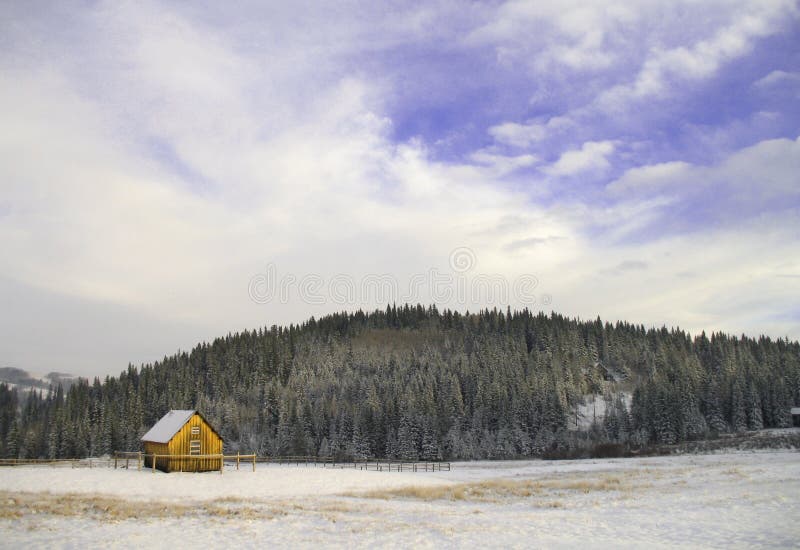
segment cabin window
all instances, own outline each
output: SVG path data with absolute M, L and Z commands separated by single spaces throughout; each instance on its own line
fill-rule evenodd
M 200 433 L 200 427 L 198 426 L 195 426 L 191 427 L 191 435 L 194 436 L 198 436 Z
M 201 442 L 198 440 L 194 441 L 190 441 L 190 445 L 189 454 L 192 455 L 200 455 L 201 446 Z

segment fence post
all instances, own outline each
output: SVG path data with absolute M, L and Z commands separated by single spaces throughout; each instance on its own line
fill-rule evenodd
M 114 455 L 114 469 L 117 469 L 117 453 L 115 450 Z
M 220 454 L 220 472 L 221 476 L 223 474 L 224 462 L 224 454 Z
M 255 472 L 256 468 L 256 454 L 254 453 L 253 452 L 252 459 L 253 472 Z
M 140 450 L 137 454 L 137 470 L 140 471 L 141 471 L 142 463 L 142 454 Z
M 156 469 L 157 455 L 154 453 L 152 456 L 152 473 L 154 474 Z
M 240 453 L 241 452 L 237 451 L 236 469 L 237 471 L 239 470 L 240 458 Z

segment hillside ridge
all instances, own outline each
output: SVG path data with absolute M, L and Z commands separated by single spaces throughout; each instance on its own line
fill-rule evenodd
M 514 458 L 572 451 L 579 446 L 611 443 L 637 448 L 652 444 L 669 445 L 719 434 L 791 426 L 790 408 L 800 402 L 800 344 L 788 340 L 702 333 L 694 337 L 679 329 L 651 328 L 624 322 L 581 321 L 556 314 L 490 310 L 467 314 L 418 304 L 365 312 L 338 313 L 286 327 L 261 328 L 228 335 L 140 367 L 130 366 L 118 376 L 79 382 L 48 396 L 34 394 L 23 400 L 13 388 L 0 385 L 0 450 L 4 456 L 70 457 L 139 449 L 139 437 L 169 409 L 199 409 L 223 435 L 227 450 L 255 451 L 261 454 L 438 459 Z M 574 416 L 589 399 L 604 401 L 602 418 L 569 429 Z

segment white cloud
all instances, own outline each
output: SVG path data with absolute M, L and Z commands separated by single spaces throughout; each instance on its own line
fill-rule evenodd
M 797 85 L 800 81 L 800 72 L 790 72 L 779 70 L 773 70 L 768 74 L 755 82 L 753 85 L 759 88 L 770 88 L 783 85 Z
M 598 142 L 585 142 L 580 149 L 567 151 L 562 154 L 557 161 L 543 169 L 548 174 L 554 176 L 571 176 L 589 171 L 601 172 L 606 170 L 611 166 L 607 158 L 614 153 L 615 147 L 614 142 L 610 141 L 600 141 Z
M 520 148 L 527 148 L 536 143 L 550 137 L 555 133 L 560 132 L 573 125 L 567 117 L 552 117 L 546 122 L 529 121 L 523 124 L 512 122 L 505 122 L 501 124 L 490 127 L 487 131 L 498 143 Z
M 732 153 L 716 164 L 698 165 L 682 162 L 671 162 L 633 168 L 607 186 L 608 194 L 615 200 L 613 207 L 602 211 L 594 220 L 587 218 L 588 222 L 610 242 L 619 243 L 640 240 L 647 242 L 656 242 L 676 235 L 697 236 L 715 232 L 724 233 L 732 239 L 737 227 L 749 227 L 764 234 L 787 231 L 782 237 L 793 241 L 785 244 L 789 248 L 797 247 L 796 239 L 788 237 L 794 229 L 800 190 L 796 184 L 796 175 L 800 170 L 800 140 L 777 139 L 764 141 Z
M 499 177 L 510 173 L 522 168 L 533 166 L 541 160 L 537 156 L 528 154 L 523 155 L 509 156 L 500 154 L 490 148 L 481 150 L 471 153 L 470 158 L 472 161 L 485 166 L 490 169 L 494 176 Z
M 614 2 L 594 5 L 578 1 L 546 2 L 527 2 L 519 0 L 513 0 L 501 4 L 492 15 L 488 23 L 474 30 L 468 37 L 468 42 L 495 44 L 499 60 L 527 65 L 539 72 L 567 68 L 571 70 L 595 72 L 606 68 L 615 63 L 619 53 L 615 48 L 609 47 L 609 42 L 615 42 L 617 32 L 634 24 L 637 19 L 636 11 L 623 2 Z
M 790 0 L 777 0 L 769 2 L 750 2 L 733 12 L 733 20 L 727 25 L 715 30 L 712 36 L 697 41 L 689 47 L 683 45 L 671 48 L 654 47 L 648 54 L 633 82 L 616 85 L 600 94 L 595 102 L 604 110 L 615 110 L 623 108 L 628 102 L 670 93 L 673 87 L 672 82 L 692 81 L 710 78 L 725 64 L 748 53 L 758 39 L 778 33 L 785 27 L 787 20 L 796 19 L 800 14 L 796 3 Z
M 488 128 L 489 134 L 498 142 L 522 148 L 530 146 L 532 144 L 545 138 L 546 134 L 546 129 L 545 125 L 533 123 L 529 124 L 522 124 L 511 122 L 508 122 Z
M 312 95 L 288 93 L 296 83 L 294 73 L 249 74 L 249 63 L 217 32 L 173 15 L 165 18 L 176 33 L 161 40 L 166 28 L 144 24 L 158 17 L 140 10 L 116 12 L 113 6 L 97 22 L 114 40 L 96 45 L 111 52 L 114 62 L 102 68 L 103 87 L 90 95 L 69 68 L 19 67 L 0 75 L 0 108 L 4 122 L 0 137 L 0 179 L 9 211 L 0 217 L 0 268 L 6 278 L 34 293 L 68 295 L 70 304 L 105 304 L 130 312 L 136 319 L 160 319 L 158 326 L 192 326 L 204 337 L 265 323 L 296 321 L 321 312 L 294 297 L 292 303 L 258 306 L 249 300 L 246 288 L 251 277 L 273 261 L 282 273 L 305 274 L 346 272 L 356 278 L 373 272 L 424 273 L 434 265 L 446 270 L 449 251 L 459 246 L 476 246 L 483 268 L 503 272 L 518 269 L 493 250 L 483 233 L 508 215 L 535 220 L 537 229 L 565 235 L 569 230 L 528 203 L 525 197 L 498 184 L 497 177 L 537 162 L 535 155 L 506 156 L 488 151 L 475 155 L 475 164 L 444 164 L 431 160 L 423 142 L 392 143 L 388 138 L 390 122 L 379 113 L 381 86 L 356 77 L 308 79 L 317 86 Z M 133 360 L 158 358 L 119 356 L 117 364 L 94 365 L 87 355 L 76 362 L 99 373 L 113 371 Z M 146 147 L 153 136 L 173 150 L 178 158 L 161 159 Z M 278 79 L 265 89 L 278 92 L 253 98 L 253 81 Z M 164 65 L 187 63 L 186 55 L 198 61 L 196 66 L 164 76 Z M 183 328 L 174 347 L 192 345 Z M 343 307 L 328 302 L 327 311 Z
M 609 184 L 607 188 L 610 192 L 617 193 L 651 191 L 657 191 L 666 187 L 670 188 L 685 179 L 690 171 L 691 165 L 681 161 L 668 162 L 631 168 L 622 176 Z
M 535 274 L 542 284 L 537 291 L 554 295 L 553 307 L 566 313 L 658 323 L 682 321 L 675 312 L 686 311 L 691 327 L 746 329 L 757 325 L 743 316 L 741 304 L 714 311 L 696 301 L 712 279 L 720 294 L 739 295 L 748 290 L 753 272 L 768 299 L 757 311 L 779 311 L 788 279 L 771 276 L 778 258 L 796 255 L 793 219 L 781 212 L 778 228 L 752 215 L 746 240 L 727 226 L 696 238 L 666 236 L 654 243 L 619 244 L 626 236 L 659 220 L 666 206 L 692 194 L 672 191 L 732 180 L 732 196 L 756 213 L 763 201 L 796 196 L 790 174 L 797 174 L 797 140 L 766 141 L 709 167 L 673 162 L 631 170 L 609 187 L 625 199 L 612 205 L 550 196 L 548 206 L 533 203 L 529 167 L 540 165 L 539 151 L 526 151 L 583 124 L 560 116 L 501 123 L 488 130 L 495 143 L 473 153 L 466 162 L 435 160 L 422 139 L 396 143 L 386 104 L 392 86 L 340 56 L 365 44 L 382 48 L 410 37 L 428 41 L 441 16 L 422 9 L 401 15 L 400 30 L 330 24 L 300 35 L 286 14 L 275 14 L 281 23 L 257 33 L 256 23 L 229 21 L 217 26 L 163 5 L 108 3 L 83 20 L 66 42 L 41 40 L 35 35 L 22 47 L 0 51 L 0 187 L 0 271 L 17 298 L 11 317 L 24 320 L 27 332 L 47 331 L 56 342 L 61 327 L 74 326 L 70 340 L 105 323 L 119 324 L 142 340 L 174 343 L 131 357 L 138 345 L 129 341 L 100 360 L 72 346 L 70 369 L 107 373 L 238 328 L 293 321 L 347 306 L 329 303 L 320 308 L 297 300 L 260 306 L 248 300 L 247 282 L 271 261 L 283 275 L 395 273 L 400 280 L 435 267 L 446 271 L 449 252 L 460 245 L 474 249 L 480 273 Z M 589 69 L 620 58 L 619 50 L 603 53 L 640 14 L 620 3 L 606 17 L 598 7 L 511 3 L 507 12 L 532 10 L 527 19 L 496 21 L 497 41 L 509 40 L 513 56 L 530 50 L 513 42 L 532 32 L 529 23 L 546 19 L 560 38 L 534 65 Z M 540 172 L 553 178 L 606 171 L 615 157 L 617 142 L 574 139 L 583 146 L 564 153 Z M 60 322 L 23 312 L 27 303 L 40 305 L 58 297 Z M 720 39 L 714 53 L 689 48 L 689 54 L 721 59 L 734 55 L 740 45 Z M 45 356 L 30 345 L 9 349 L 2 355 L 32 362 Z M 673 277 L 706 264 L 704 277 L 688 286 Z M 228 32 L 235 24 L 250 25 L 246 34 Z M 620 276 L 611 280 L 597 278 L 616 268 Z M 87 42 L 80 47 L 70 41 L 85 34 Z M 713 261 L 705 264 L 708 247 L 715 249 Z
M 705 166 L 676 161 L 632 168 L 607 186 L 608 191 L 617 194 L 640 195 L 667 194 L 687 197 L 704 189 L 722 186 L 726 191 L 724 196 L 719 197 L 720 202 L 736 200 L 748 205 L 747 211 L 757 210 L 763 207 L 765 202 L 780 197 L 787 198 L 800 195 L 796 176 L 800 171 L 800 138 L 795 140 L 783 139 L 766 140 L 734 152 L 717 164 Z
M 676 236 L 666 235 L 658 241 L 605 247 L 595 240 L 592 247 L 587 243 L 576 260 L 566 262 L 558 267 L 559 278 L 549 271 L 540 274 L 543 281 L 554 281 L 555 287 L 550 286 L 556 310 L 590 316 L 592 311 L 602 312 L 603 318 L 644 320 L 645 324 L 676 326 L 697 333 L 702 330 L 757 335 L 766 331 L 795 338 L 800 325 L 797 321 L 779 323 L 773 319 L 776 312 L 795 311 L 800 303 L 791 296 L 798 283 L 775 276 L 784 271 L 785 258 L 797 256 L 798 250 L 790 214 L 774 220 L 745 220 L 737 226 Z M 586 265 L 592 267 L 594 275 L 587 284 Z M 630 269 L 639 266 L 647 269 Z

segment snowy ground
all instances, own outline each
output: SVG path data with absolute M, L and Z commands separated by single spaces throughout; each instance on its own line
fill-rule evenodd
M 275 545 L 282 547 L 474 547 L 617 548 L 716 547 L 797 547 L 800 542 L 800 452 L 762 452 L 713 455 L 555 462 L 535 461 L 456 463 L 452 472 L 421 473 L 373 472 L 293 466 L 261 465 L 255 473 L 247 469 L 201 474 L 153 474 L 149 471 L 36 467 L 0 468 L 0 547 L 119 548 L 206 547 L 224 548 Z

